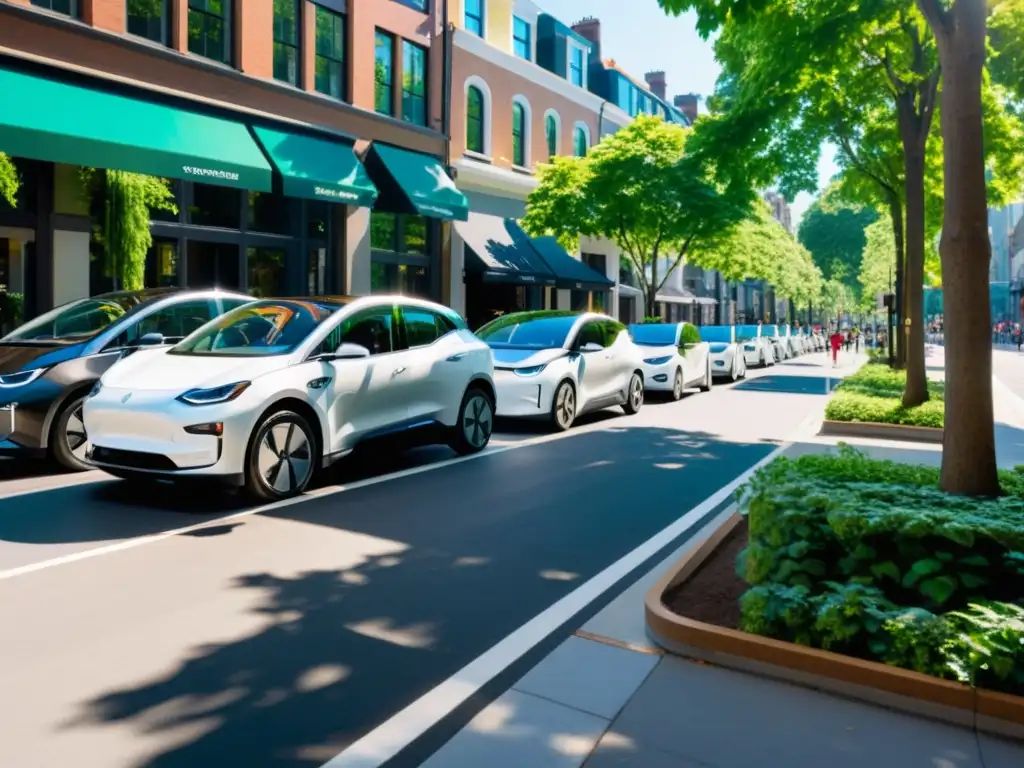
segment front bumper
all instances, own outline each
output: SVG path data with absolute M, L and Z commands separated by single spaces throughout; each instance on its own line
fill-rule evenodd
M 99 468 L 177 477 L 198 476 L 216 476 L 225 479 L 241 477 L 244 473 L 244 461 L 252 425 L 251 410 L 234 401 L 206 406 L 189 406 L 174 399 L 180 392 L 140 392 L 131 390 L 103 388 L 99 394 L 86 400 L 83 411 L 86 428 L 91 444 L 88 460 Z M 219 422 L 222 426 L 221 435 L 189 433 L 185 427 Z
M 712 377 L 727 377 L 732 375 L 732 367 L 730 362 L 724 354 L 720 355 L 711 354 L 709 357 L 712 370 Z
M 548 416 L 552 410 L 551 402 L 557 382 L 552 382 L 542 374 L 531 376 L 521 376 L 510 370 L 496 369 L 494 373 L 494 382 L 496 394 L 496 417 L 533 418 Z
M 643 363 L 641 367 L 644 378 L 644 389 L 647 391 L 672 391 L 674 384 L 674 378 L 676 370 L 680 367 L 678 362 L 674 360 L 658 365 L 654 365 L 647 363 Z

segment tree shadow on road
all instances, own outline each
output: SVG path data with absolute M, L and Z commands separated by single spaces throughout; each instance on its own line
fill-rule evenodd
M 147 743 L 147 766 L 195 768 L 214 765 L 318 766 L 661 530 L 769 453 L 772 442 L 734 443 L 703 433 L 629 426 L 618 429 L 588 432 L 460 464 L 266 512 L 272 521 L 321 526 L 324 543 L 337 536 L 339 567 L 238 574 L 230 585 L 210 583 L 211 600 L 226 589 L 258 592 L 257 612 L 267 623 L 249 635 L 227 641 L 195 625 L 175 661 L 153 653 L 146 663 L 154 675 L 133 687 L 100 693 L 63 726 L 64 730 L 101 729 L 107 724 L 127 725 Z M 352 541 L 364 542 L 364 554 L 353 561 Z M 277 535 L 277 546 L 288 547 L 288 539 Z M 137 643 L 114 636 L 110 642 Z M 130 653 L 147 653 L 135 644 Z
M 828 395 L 842 382 L 842 378 L 838 376 L 790 376 L 766 375 L 751 379 L 735 386 L 734 390 L 780 394 L 823 395 Z

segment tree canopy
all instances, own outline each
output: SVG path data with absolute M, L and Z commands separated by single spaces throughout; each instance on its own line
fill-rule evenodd
M 879 218 L 877 211 L 870 207 L 852 205 L 839 199 L 834 188 L 830 188 L 813 202 L 806 212 L 800 224 L 798 235 L 801 243 L 809 252 L 825 279 L 835 279 L 856 288 L 866 239 L 865 229 Z
M 989 35 L 992 43 L 993 55 L 990 60 L 989 67 L 993 80 L 1007 89 L 1014 99 L 1013 105 L 1019 113 L 1024 112 L 1024 0 L 1000 0 L 994 4 L 989 22 Z
M 888 218 L 879 218 L 865 229 L 865 241 L 857 277 L 860 290 L 860 309 L 867 311 L 877 308 L 877 295 L 888 293 L 891 289 L 896 266 L 896 255 L 891 222 Z

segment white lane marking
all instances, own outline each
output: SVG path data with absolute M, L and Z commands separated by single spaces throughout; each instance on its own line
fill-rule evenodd
M 677 520 L 510 634 L 476 659 L 325 763 L 321 768 L 376 768 L 392 758 L 427 731 L 597 598 L 700 521 L 721 503 L 727 499 L 760 468 L 788 449 L 790 443 L 783 443 L 732 481 L 717 491 Z
M 0 482 L 0 501 L 6 500 L 28 495 L 42 493 L 74 487 L 110 482 L 115 482 L 114 478 L 103 473 L 101 477 L 80 478 L 48 485 L 44 485 L 29 489 L 6 493 L 2 491 L 3 486 Z M 20 478 L 16 480 L 4 481 L 9 483 L 31 482 L 33 478 Z

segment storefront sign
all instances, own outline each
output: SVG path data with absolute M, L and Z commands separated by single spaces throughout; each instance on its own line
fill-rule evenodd
M 452 210 L 428 204 L 417 203 L 417 207 L 421 213 L 432 212 L 442 216 L 454 218 L 455 214 Z
M 183 166 L 183 172 L 189 176 L 218 179 L 232 181 L 239 181 L 239 174 L 233 172 L 204 168 L 189 166 Z
M 358 200 L 360 196 L 354 193 L 338 189 L 334 189 L 318 186 L 314 186 L 314 193 L 321 197 L 326 197 L 334 199 L 353 200 Z

